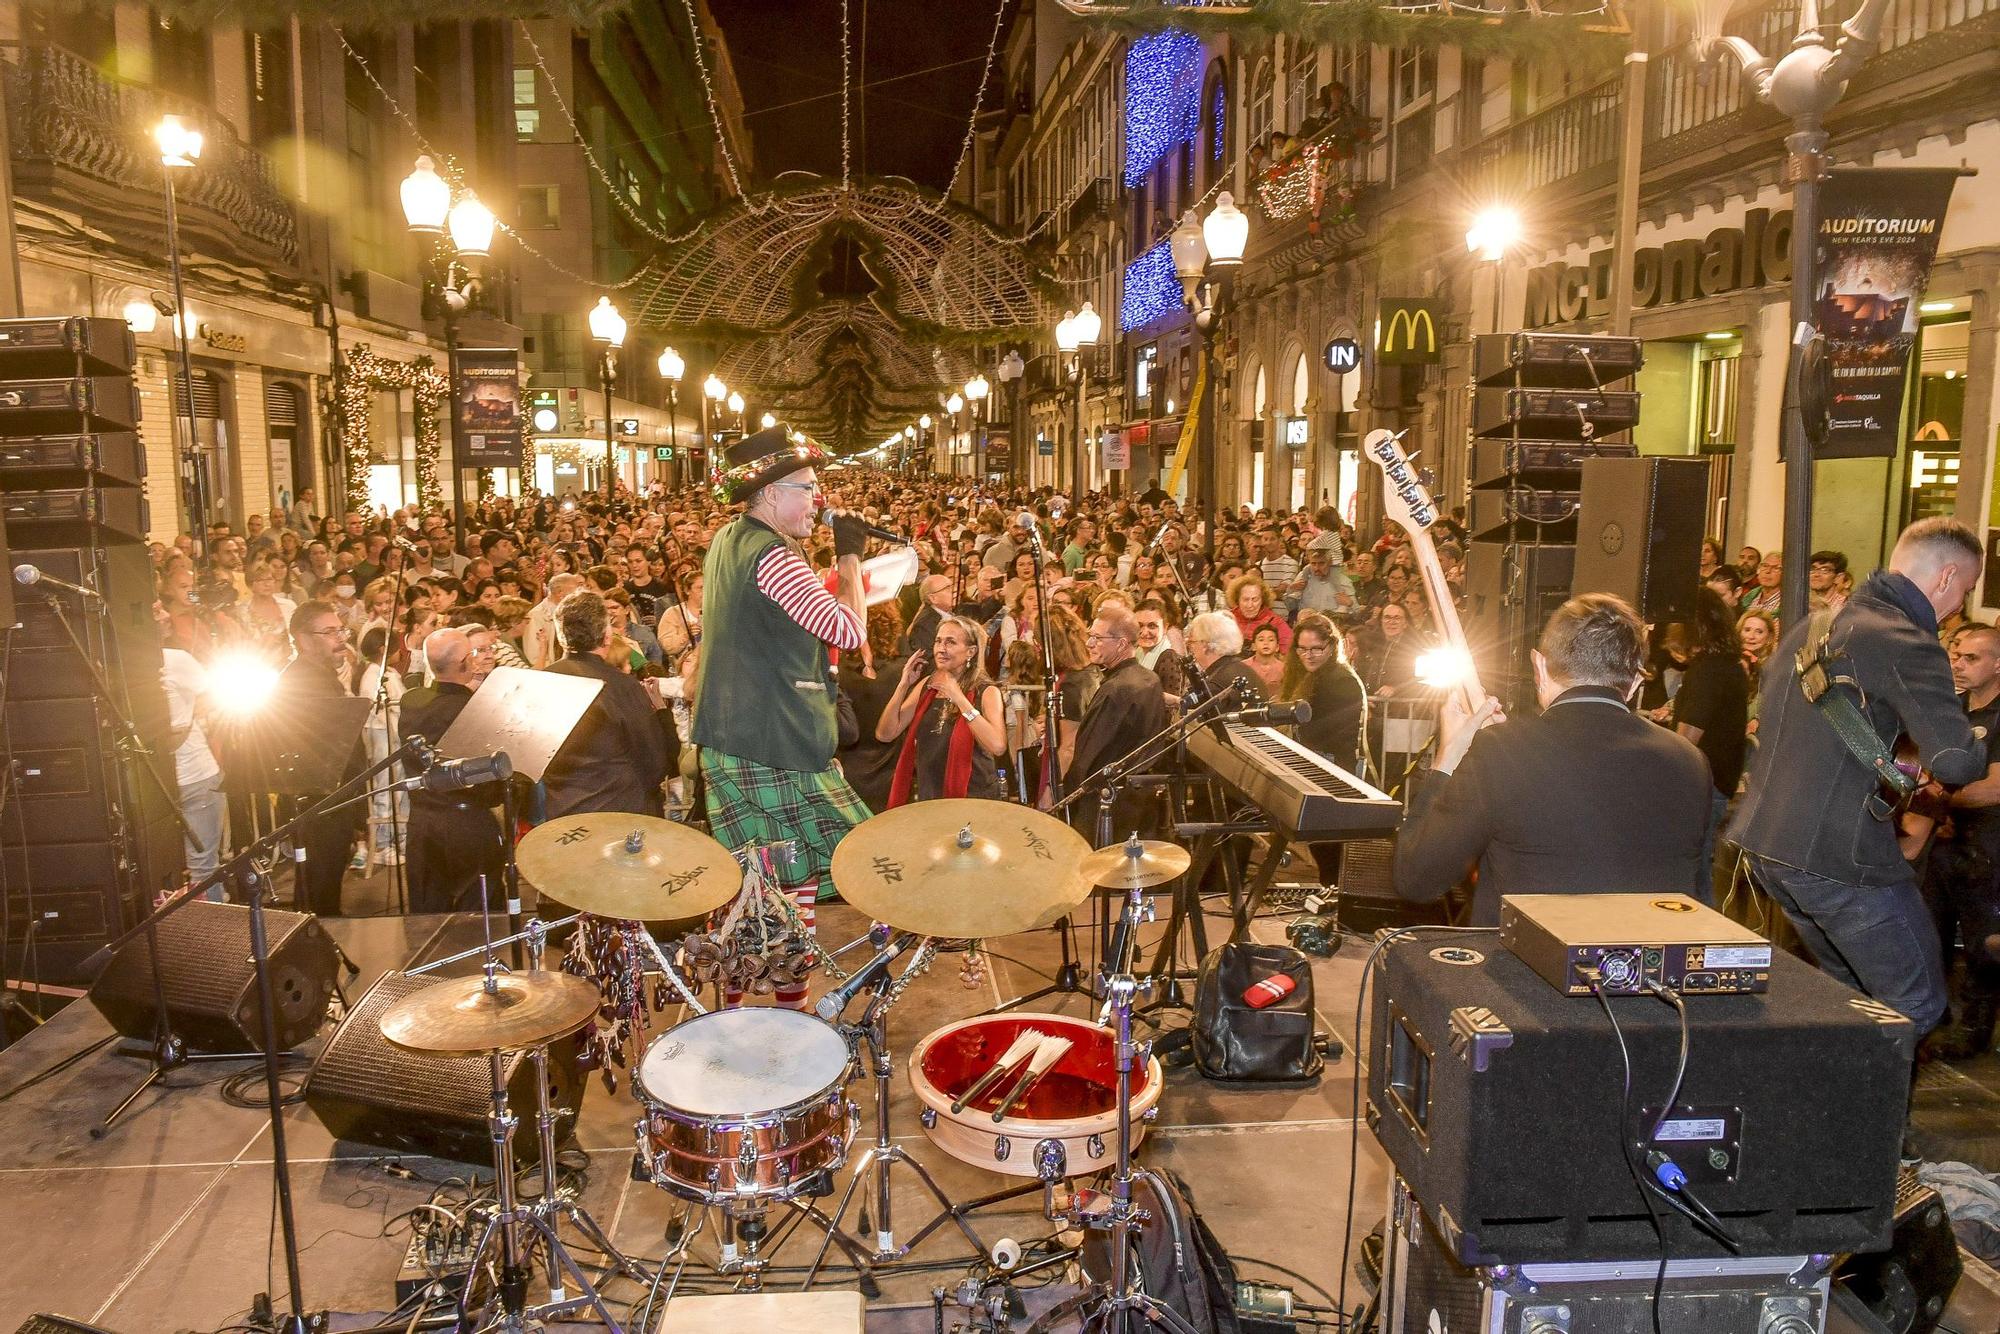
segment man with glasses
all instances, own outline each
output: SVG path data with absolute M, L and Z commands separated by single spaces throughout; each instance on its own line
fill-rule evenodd
M 316 598 L 298 605 L 289 625 L 295 655 L 282 674 L 268 707 L 280 726 L 289 708 L 316 698 L 350 695 L 348 673 L 353 661 L 347 631 L 337 607 Z M 301 909 L 323 916 L 340 916 L 342 883 L 355 833 L 364 815 L 366 805 L 358 803 L 307 822 L 299 837 L 305 860 L 298 868 L 293 900 Z M 367 767 L 360 734 L 356 733 L 342 776 L 344 782 L 362 772 Z M 320 799 L 315 794 L 297 798 L 302 808 Z
M 827 649 L 858 652 L 866 639 L 861 559 L 868 538 L 862 520 L 843 511 L 832 516 L 836 583 L 830 593 L 800 548 L 813 533 L 820 500 L 814 466 L 826 457 L 814 444 L 794 442 L 780 425 L 729 444 L 711 483 L 718 502 L 745 504 L 744 512 L 717 532 L 705 560 L 701 659 L 693 716 L 711 833 L 728 848 L 789 843 L 791 856 L 774 858 L 780 884 L 793 896 L 808 928 L 835 844 L 870 812 L 837 767 L 837 684 Z M 804 1008 L 804 985 L 776 995 L 779 1005 Z
M 1140 631 L 1132 613 L 1120 604 L 1104 607 L 1092 623 L 1085 642 L 1091 660 L 1102 672 L 1102 681 L 1086 709 L 1077 736 L 1070 772 L 1063 776 L 1064 792 L 1089 789 L 1100 769 L 1117 760 L 1166 727 L 1169 718 L 1160 679 L 1134 657 Z M 1114 839 L 1151 829 L 1156 803 L 1150 790 L 1127 789 L 1114 800 L 1111 834 Z M 1072 826 L 1094 842 L 1098 842 L 1098 796 L 1089 792 L 1070 807 Z

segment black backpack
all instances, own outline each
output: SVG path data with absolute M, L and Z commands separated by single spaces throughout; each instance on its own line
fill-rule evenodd
M 1135 1230 L 1134 1258 L 1143 1290 L 1180 1314 L 1198 1334 L 1242 1334 L 1235 1307 L 1236 1274 L 1227 1254 L 1198 1213 L 1186 1183 L 1175 1173 L 1159 1167 L 1138 1168 L 1133 1183 L 1133 1205 L 1145 1211 L 1146 1221 Z M 1092 1230 L 1084 1241 L 1080 1261 L 1084 1274 L 1093 1284 L 1110 1282 L 1110 1233 Z
M 1210 1080 L 1234 1083 L 1306 1084 L 1319 1077 L 1325 1058 L 1316 1042 L 1312 971 L 1308 958 L 1293 947 L 1231 941 L 1216 948 L 1201 963 L 1190 1030 L 1196 1070 Z M 1281 972 L 1292 977 L 1295 989 L 1265 1009 L 1251 1008 L 1242 997 L 1251 984 Z

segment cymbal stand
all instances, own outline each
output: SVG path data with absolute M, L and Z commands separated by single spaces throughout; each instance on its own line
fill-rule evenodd
M 1146 1211 L 1133 1206 L 1132 1182 L 1152 1174 L 1133 1165 L 1131 1100 L 1134 1068 L 1150 1056 L 1149 1044 L 1135 1041 L 1132 1028 L 1137 993 L 1150 989 L 1153 979 L 1136 977 L 1133 972 L 1139 925 L 1150 917 L 1150 897 L 1142 887 L 1130 886 L 1103 979 L 1107 998 L 1100 1024 L 1110 1017 L 1115 1024 L 1117 1155 L 1107 1208 L 1072 1207 L 1072 1224 L 1109 1233 L 1110 1279 L 1054 1307 L 1030 1327 L 1030 1334 L 1053 1329 L 1057 1322 L 1079 1314 L 1081 1329 L 1097 1329 L 1109 1334 L 1132 1334 L 1152 1326 L 1178 1334 L 1197 1334 L 1192 1325 L 1176 1311 L 1143 1290 L 1143 1273 L 1131 1263 L 1134 1235 L 1149 1219 Z
M 851 1254 L 857 1250 L 879 1263 L 901 1260 L 934 1231 L 948 1223 L 957 1227 L 979 1255 L 987 1255 L 987 1246 L 966 1221 L 966 1215 L 986 1206 L 1043 1189 L 1040 1180 L 956 1205 L 922 1164 L 892 1138 L 890 1119 L 891 1083 L 895 1067 L 887 1031 L 887 1016 L 904 982 L 928 965 L 936 947 L 928 939 L 903 973 L 892 980 L 886 970 L 876 984 L 858 1025 L 845 1027 L 851 1044 L 867 1043 L 875 1093 L 876 1139 L 856 1164 L 851 1179 L 826 1227 L 826 1233 L 801 1289 L 806 1291 L 816 1281 L 830 1245 L 839 1240 Z M 912 1170 L 938 1205 L 940 1211 L 899 1246 L 896 1239 L 892 1215 L 890 1168 L 899 1162 Z M 865 1236 L 859 1240 L 839 1228 L 864 1179 L 873 1186 L 872 1255 Z M 863 1204 L 860 1227 L 863 1234 L 871 1231 L 868 1205 Z

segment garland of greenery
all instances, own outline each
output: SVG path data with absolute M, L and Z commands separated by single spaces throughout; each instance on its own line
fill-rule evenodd
M 628 0 L 309 0 L 154 0 L 154 8 L 176 21 L 205 26 L 225 24 L 254 28 L 285 27 L 292 19 L 362 29 L 386 29 L 404 25 L 482 19 L 563 19 L 580 26 L 591 26 L 627 7 Z
M 383 389 L 413 393 L 416 477 L 419 506 L 427 509 L 440 500 L 437 472 L 441 438 L 438 412 L 449 400 L 449 381 L 433 360 L 425 356 L 408 363 L 387 360 L 372 353 L 365 344 L 350 348 L 345 358 L 346 374 L 341 378 L 339 412 L 342 452 L 345 464 L 348 509 L 365 510 L 369 503 L 367 480 L 372 458 L 369 444 L 372 419 L 372 391 Z
M 1119 0 L 1085 16 L 1085 21 L 1133 34 L 1175 26 L 1199 33 L 1270 37 L 1280 34 L 1316 41 L 1396 47 L 1456 47 L 1470 56 L 1521 59 L 1576 70 L 1615 66 L 1630 45 L 1613 14 L 1581 16 L 1514 14 L 1500 19 L 1463 10 L 1410 12 L 1372 0 L 1254 0 L 1248 12 L 1216 12 L 1163 0 Z

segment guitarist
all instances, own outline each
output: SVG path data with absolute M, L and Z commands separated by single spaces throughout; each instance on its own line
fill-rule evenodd
M 1502 895 L 1525 893 L 1685 893 L 1695 880 L 1709 819 L 1711 783 L 1707 763 L 1695 745 L 1633 713 L 1629 704 L 1643 677 L 1646 629 L 1626 602 L 1607 594 L 1581 594 L 1553 613 L 1532 656 L 1541 715 L 1507 722 L 1491 698 L 1470 714 L 1458 690 L 1441 701 L 1435 760 L 1414 786 L 1394 858 L 1394 887 L 1403 898 L 1426 903 L 1444 897 L 1476 863 L 1480 872 L 1468 924 L 1496 926 Z

